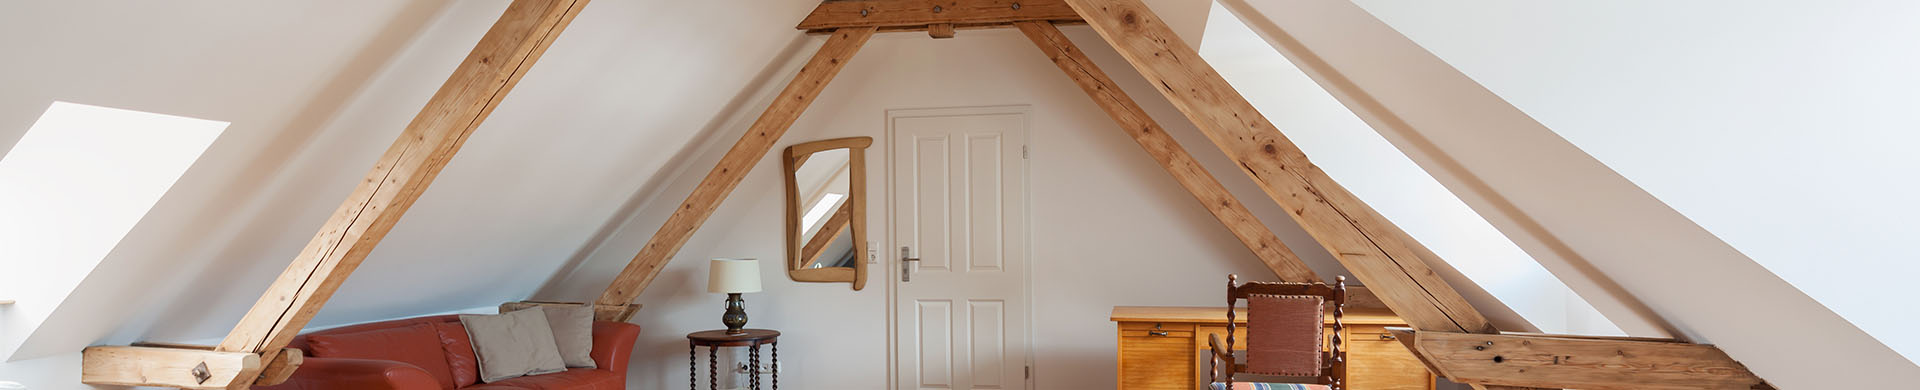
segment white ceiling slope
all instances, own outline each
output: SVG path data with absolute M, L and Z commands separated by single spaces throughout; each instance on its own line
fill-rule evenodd
M 1507 1 L 1457 5 L 1327 0 L 1244 1 L 1224 1 L 1282 51 L 1301 61 L 1322 84 L 1341 85 L 1345 103 L 1582 294 L 1605 298 L 1602 312 L 1632 322 L 1650 320 L 1672 334 L 1717 345 L 1781 388 L 1905 388 L 1920 379 L 1920 369 L 1898 352 L 1915 355 L 1906 326 L 1917 314 L 1905 309 L 1920 290 L 1909 282 L 1911 250 L 1884 237 L 1918 234 L 1905 221 L 1920 216 L 1907 200 L 1917 188 L 1911 181 L 1885 179 L 1905 175 L 1920 159 L 1885 144 L 1911 144 L 1914 119 L 1903 109 L 1870 110 L 1881 105 L 1910 106 L 1920 99 L 1920 79 L 1902 70 L 1920 59 L 1903 47 L 1920 29 L 1904 22 L 1920 14 L 1920 6 L 1887 3 L 1821 7 L 1652 2 L 1554 3 Z M 1855 256 L 1833 256 L 1838 246 Z
M 149 7 L 92 1 L 9 3 L 0 14 L 0 31 L 11 37 L 0 48 L 18 55 L 0 81 L 9 87 L 0 100 L 0 146 L 10 145 L 51 101 L 61 100 L 234 122 L 225 134 L 44 325 L 22 348 L 17 359 L 78 351 L 83 345 L 140 341 L 202 341 L 221 337 L 291 259 L 509 3 L 508 1 L 364 1 L 360 4 L 188 2 Z M 784 60 L 800 33 L 790 27 L 815 1 L 770 2 L 592 2 L 477 132 L 394 230 L 314 320 L 315 327 L 493 305 L 528 296 L 561 266 L 688 144 L 708 129 L 770 65 Z

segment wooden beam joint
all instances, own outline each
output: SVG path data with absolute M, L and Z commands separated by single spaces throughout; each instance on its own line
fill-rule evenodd
M 210 347 L 194 348 L 127 346 L 97 346 L 83 349 L 81 383 L 93 385 L 145 386 L 171 387 L 186 389 L 243 389 L 253 384 L 264 368 L 260 356 L 254 353 L 213 351 Z
M 940 23 L 936 24 L 927 25 L 927 32 L 931 38 L 940 39 L 952 38 L 956 35 L 955 26 L 950 23 Z

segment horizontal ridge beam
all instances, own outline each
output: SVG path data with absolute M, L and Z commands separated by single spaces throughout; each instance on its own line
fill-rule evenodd
M 1010 27 L 1013 22 L 1035 21 L 1077 22 L 1082 18 L 1062 0 L 853 0 L 823 2 L 795 28 L 816 32 L 852 27 L 875 27 L 882 31 L 925 31 L 929 25 L 950 25 L 955 28 Z

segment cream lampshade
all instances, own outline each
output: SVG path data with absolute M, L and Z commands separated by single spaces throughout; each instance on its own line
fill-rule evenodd
M 762 290 L 758 263 L 756 259 L 748 258 L 716 258 L 711 260 L 708 287 L 710 293 L 727 293 L 726 309 L 722 319 L 723 324 L 727 326 L 726 334 L 733 335 L 745 334 L 744 326 L 748 323 L 748 318 L 744 310 L 744 300 L 740 298 L 742 293 L 757 292 Z
M 711 260 L 708 289 L 712 293 L 743 293 L 758 292 L 762 290 L 759 265 L 757 259 L 749 258 L 717 258 Z

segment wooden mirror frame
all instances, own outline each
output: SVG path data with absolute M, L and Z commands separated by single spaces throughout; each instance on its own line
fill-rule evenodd
M 785 231 L 787 244 L 786 267 L 789 277 L 796 282 L 850 282 L 855 291 L 863 289 L 868 277 L 868 261 L 864 258 L 867 250 L 867 205 L 866 168 L 864 152 L 873 142 L 872 137 L 847 137 L 795 144 L 786 148 L 782 158 L 786 195 Z M 794 173 L 809 156 L 818 152 L 842 148 L 849 150 L 849 168 L 850 172 L 849 199 L 844 206 L 844 211 L 833 213 L 832 219 L 847 219 L 846 227 L 852 229 L 851 236 L 854 254 L 863 258 L 854 262 L 853 267 L 807 268 L 804 250 L 810 244 L 801 242 L 800 210 L 798 188 Z M 828 237 L 838 236 L 823 231 L 815 236 Z

